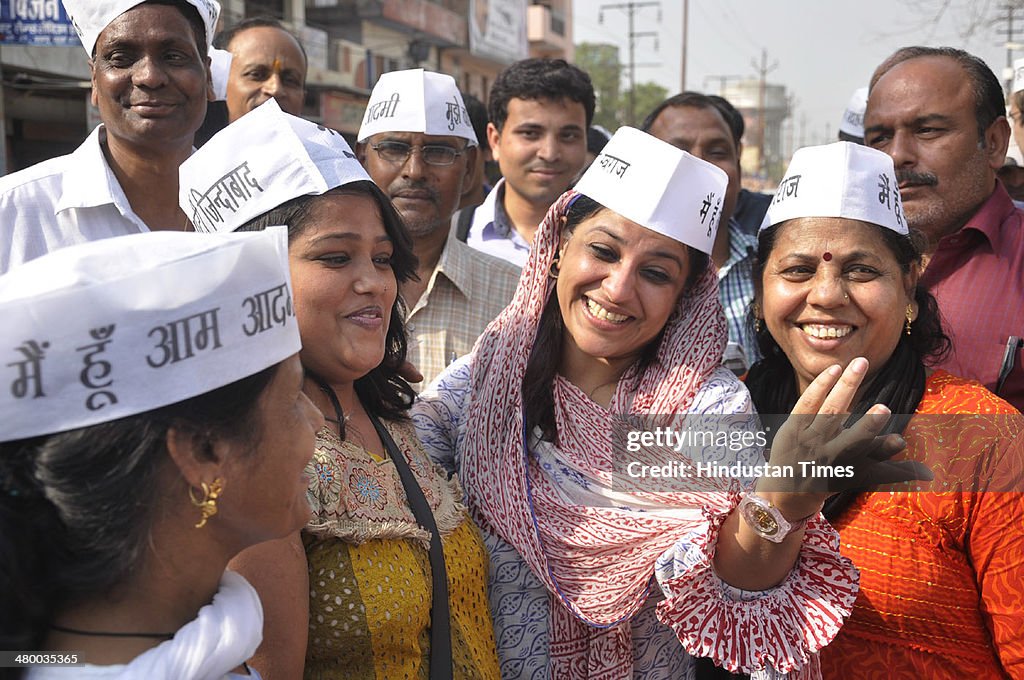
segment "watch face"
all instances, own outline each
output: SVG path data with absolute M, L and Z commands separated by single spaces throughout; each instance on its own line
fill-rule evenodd
M 751 510 L 751 515 L 756 527 L 764 534 L 769 536 L 774 535 L 780 530 L 779 524 L 769 511 L 761 507 L 753 507 Z

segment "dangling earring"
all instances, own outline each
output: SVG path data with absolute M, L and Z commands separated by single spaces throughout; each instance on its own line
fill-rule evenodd
M 913 318 L 913 308 L 911 304 L 908 304 L 906 309 L 905 316 L 906 320 L 905 327 L 905 334 L 910 337 L 911 334 L 911 326 Z
M 223 490 L 224 482 L 220 477 L 216 477 L 209 486 L 205 482 L 201 483 L 203 498 L 200 500 L 197 499 L 192 488 L 189 488 L 189 496 L 192 504 L 200 509 L 201 514 L 201 518 L 194 528 L 202 528 L 206 523 L 209 518 L 217 514 L 217 507 L 216 502 L 220 494 Z
M 754 317 L 753 321 L 755 333 L 759 333 L 762 329 L 762 321 L 760 317 L 761 311 L 759 303 L 754 303 L 752 309 Z
M 554 258 L 549 267 L 548 274 L 549 278 L 558 280 L 557 279 L 560 272 L 560 254 Z

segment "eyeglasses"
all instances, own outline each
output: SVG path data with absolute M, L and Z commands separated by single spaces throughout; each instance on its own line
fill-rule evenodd
M 463 153 L 447 146 L 429 145 L 413 146 L 404 142 L 394 141 L 385 141 L 371 146 L 383 161 L 399 164 L 404 164 L 416 148 L 420 151 L 422 160 L 427 164 L 437 166 L 448 166 L 453 164 L 458 156 Z

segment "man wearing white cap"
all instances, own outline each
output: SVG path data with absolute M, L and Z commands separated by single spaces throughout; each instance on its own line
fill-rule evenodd
M 194 134 L 201 124 L 213 90 L 208 57 L 209 44 L 221 9 L 215 0 L 181 0 L 162 4 L 131 0 L 63 0 L 90 60 L 93 104 L 98 107 L 103 122 L 76 151 L 0 179 L 0 272 L 50 251 L 73 244 L 125 234 L 162 230 L 186 230 L 188 223 L 176 200 L 178 165 L 191 154 Z
M 456 83 L 451 76 L 416 69 L 382 74 L 371 95 L 358 138 L 356 153 L 374 182 L 392 199 L 412 237 L 418 261 L 418 280 L 405 281 L 400 290 L 410 311 L 407 321 L 411 340 L 409 358 L 423 375 L 426 385 L 454 359 L 468 353 L 484 328 L 510 302 L 519 278 L 519 266 L 473 249 L 449 234 L 451 218 L 465 193 L 471 190 L 469 180 L 479 159 L 476 137 Z
M 873 74 L 865 117 L 865 143 L 892 156 L 908 223 L 928 238 L 922 282 L 937 299 L 955 351 L 938 366 L 954 374 L 976 379 L 1018 408 L 1024 408 L 1024 252 L 1024 214 L 1014 206 L 1004 187 L 996 180 L 996 172 L 1003 164 L 1011 131 L 1004 115 L 1003 93 L 999 81 L 982 60 L 955 48 L 908 47 L 895 52 Z
M 854 91 L 846 108 L 839 126 L 838 137 L 839 141 L 847 141 L 863 145 L 864 131 L 863 117 L 867 102 L 868 88 L 862 87 Z

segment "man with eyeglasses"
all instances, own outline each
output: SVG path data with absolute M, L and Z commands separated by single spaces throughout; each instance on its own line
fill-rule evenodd
M 414 69 L 383 74 L 372 91 L 358 137 L 356 154 L 370 176 L 391 199 L 407 225 L 418 260 L 418 279 L 401 284 L 401 294 L 408 308 L 409 360 L 421 371 L 426 386 L 454 359 L 469 352 L 485 326 L 510 302 L 519 278 L 519 267 L 477 251 L 450 236 L 451 219 L 464 194 L 472 190 L 469 180 L 479 159 L 477 139 L 454 79 L 446 75 Z

